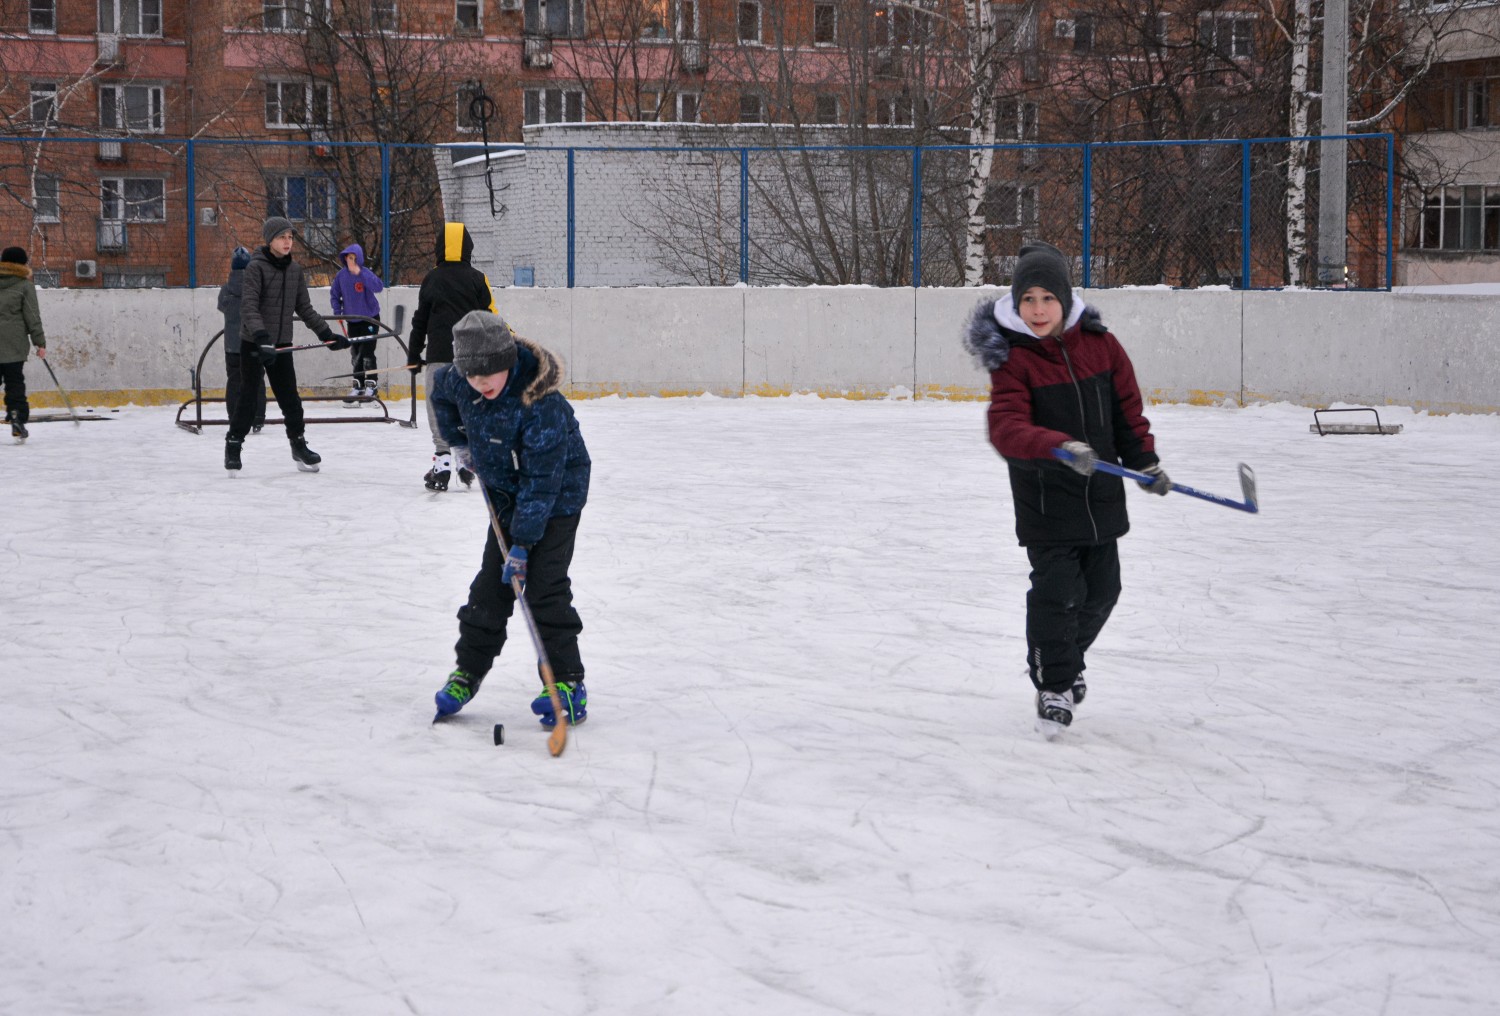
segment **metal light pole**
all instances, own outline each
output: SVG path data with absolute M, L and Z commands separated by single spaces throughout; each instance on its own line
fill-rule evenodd
M 1347 279 L 1347 142 L 1323 140 L 1321 144 L 1319 183 L 1318 280 L 1324 286 L 1343 286 Z M 1347 0 L 1325 0 L 1323 31 L 1321 122 L 1320 133 L 1325 137 L 1347 134 L 1348 18 Z

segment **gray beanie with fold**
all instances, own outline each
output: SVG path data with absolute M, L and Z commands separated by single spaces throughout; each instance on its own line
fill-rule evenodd
M 500 316 L 484 309 L 467 312 L 452 328 L 453 364 L 466 377 L 491 375 L 511 369 L 516 364 L 517 354 L 515 338 L 510 328 Z
M 1021 246 L 1017 265 L 1012 276 L 1011 298 L 1013 308 L 1019 312 L 1021 296 L 1032 286 L 1039 287 L 1053 294 L 1062 306 L 1063 318 L 1066 323 L 1072 307 L 1072 289 L 1068 259 L 1058 248 L 1041 241 L 1033 241 Z
M 263 239 L 267 244 L 275 237 L 293 229 L 293 224 L 286 217 L 274 216 L 267 219 L 263 224 L 262 233 Z

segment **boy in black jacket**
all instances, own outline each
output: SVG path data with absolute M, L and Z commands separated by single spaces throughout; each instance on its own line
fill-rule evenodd
M 241 469 L 241 448 L 255 416 L 255 401 L 249 394 L 268 380 L 282 414 L 293 457 L 300 471 L 317 472 L 321 457 L 306 446 L 304 416 L 291 354 L 277 351 L 292 345 L 293 311 L 331 349 L 349 348 L 348 340 L 337 336 L 313 307 L 302 269 L 291 256 L 294 239 L 291 221 L 283 217 L 271 217 L 262 226 L 266 244 L 252 255 L 242 279 L 241 326 L 241 395 L 232 417 L 226 442 L 224 464 L 231 477 Z
M 425 366 L 424 386 L 429 427 L 435 449 L 431 467 L 423 478 L 427 490 L 446 491 L 453 467 L 449 444 L 443 436 L 434 413 L 433 393 L 436 369 L 453 361 L 452 327 L 470 311 L 483 309 L 496 314 L 495 302 L 486 276 L 470 264 L 474 242 L 463 223 L 447 222 L 437 240 L 437 265 L 427 273 L 420 287 L 408 342 L 408 367 L 414 375 Z M 466 486 L 473 481 L 473 473 L 460 467 L 460 478 Z
M 1026 622 L 1028 667 L 1040 720 L 1066 726 L 1087 693 L 1084 656 L 1106 623 L 1121 591 L 1117 539 L 1129 529 L 1122 479 L 1093 469 L 1099 460 L 1118 462 L 1155 478 L 1142 489 L 1165 496 L 1171 483 L 1160 467 L 1131 361 L 1117 340 L 1071 288 L 1067 261 L 1058 249 L 1041 242 L 1022 247 L 1008 300 L 981 302 L 970 321 L 965 345 L 991 372 L 991 398 L 988 413 L 990 441 L 1008 464 L 1018 540 L 1026 548 L 1032 568 Z M 1065 465 L 1052 454 L 1058 447 L 1073 456 Z

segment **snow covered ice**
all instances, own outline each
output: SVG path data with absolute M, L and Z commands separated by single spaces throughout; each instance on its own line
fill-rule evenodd
M 1131 491 L 1122 601 L 1090 657 L 1088 701 L 1056 742 L 1038 736 L 1022 661 L 1027 559 L 1014 540 L 1005 469 L 985 440 L 983 403 L 698 398 L 576 402 L 596 468 L 574 567 L 591 713 L 556 760 L 527 708 L 538 681 L 521 626 L 477 698 L 447 725 L 429 725 L 487 523 L 478 490 L 428 494 L 426 427 L 309 427 L 323 471 L 299 474 L 277 426 L 247 440 L 239 479 L 222 471 L 222 427 L 199 437 L 174 429 L 171 409 L 126 408 L 102 424 L 38 423 L 24 448 L 0 444 L 0 1013 L 11 1014 L 877 1014 L 1490 1015 L 1500 990 L 1500 702 L 1496 692 L 1500 417 L 1429 416 L 1381 407 L 1400 436 L 1316 437 L 1304 407 L 1149 407 L 1165 468 L 1185 484 L 1237 497 L 1236 461 L 1256 468 L 1263 514 Z

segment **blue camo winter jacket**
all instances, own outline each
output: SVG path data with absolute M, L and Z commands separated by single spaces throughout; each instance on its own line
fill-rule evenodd
M 541 540 L 549 519 L 579 513 L 587 500 L 591 462 L 572 407 L 558 389 L 562 376 L 561 364 L 550 352 L 524 339 L 517 339 L 517 361 L 502 392 L 492 400 L 484 400 L 451 364 L 434 371 L 431 398 L 440 433 L 452 448 L 468 446 L 478 477 L 490 489 L 497 510 L 514 543 L 529 547 Z

